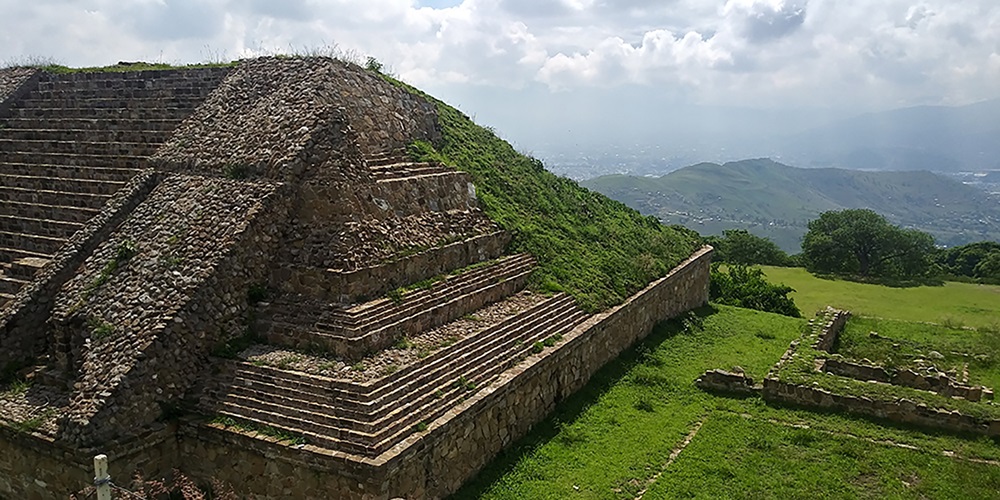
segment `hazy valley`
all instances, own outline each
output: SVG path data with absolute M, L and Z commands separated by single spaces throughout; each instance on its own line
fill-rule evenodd
M 922 230 L 933 235 L 938 245 L 953 246 L 975 241 L 1000 239 L 1000 197 L 979 186 L 965 184 L 955 178 L 924 171 L 863 171 L 832 168 L 794 168 L 765 158 L 720 164 L 705 163 L 689 166 L 660 177 L 609 175 L 583 181 L 584 186 L 607 195 L 647 214 L 656 216 L 668 224 L 681 224 L 705 234 L 719 234 L 723 229 L 741 228 L 771 239 L 788 252 L 797 252 L 808 222 L 824 211 L 848 208 L 869 208 L 885 216 L 893 223 Z M 990 177 L 978 177 L 990 182 Z

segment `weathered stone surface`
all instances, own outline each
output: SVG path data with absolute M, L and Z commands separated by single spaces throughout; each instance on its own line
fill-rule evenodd
M 0 363 L 33 360 L 34 387 L 21 398 L 4 402 L 1 422 L 20 422 L 42 411 L 48 415 L 34 433 L 23 436 L 0 430 L 0 496 L 55 498 L 81 489 L 95 443 L 112 458 L 112 473 L 123 478 L 140 469 L 149 477 L 179 466 L 199 479 L 216 478 L 232 483 L 247 497 L 433 498 L 447 495 L 588 380 L 597 369 L 650 332 L 654 324 L 707 302 L 710 248 L 706 248 L 619 307 L 591 317 L 565 296 L 550 297 L 513 316 L 492 318 L 489 304 L 514 294 L 526 282 L 530 266 L 492 275 L 489 266 L 474 267 L 484 274 L 425 304 L 428 310 L 375 319 L 369 349 L 385 348 L 403 332 L 447 336 L 442 345 L 401 358 L 374 352 L 367 359 L 381 368 L 379 378 L 330 378 L 314 391 L 349 395 L 341 402 L 358 420 L 342 419 L 325 406 L 304 404 L 248 409 L 264 425 L 298 424 L 317 438 L 308 445 L 290 446 L 276 438 L 224 429 L 195 418 L 171 428 L 158 420 L 191 400 L 209 396 L 229 364 L 211 356 L 215 349 L 248 331 L 262 296 L 279 305 L 294 300 L 356 309 L 388 291 L 503 256 L 510 237 L 481 212 L 468 176 L 445 166 L 408 161 L 404 149 L 415 140 L 440 141 L 435 105 L 357 67 L 327 59 L 262 59 L 241 62 L 234 70 L 186 70 L 106 76 L 99 74 L 29 77 L 12 97 L 19 119 L 35 119 L 36 109 L 63 110 L 60 118 L 43 122 L 53 129 L 16 132 L 51 142 L 71 173 L 106 177 L 63 196 L 87 204 L 93 216 L 66 221 L 81 227 L 19 293 L 0 316 Z M 138 143 L 157 143 L 181 121 L 171 108 L 152 104 L 176 99 L 197 107 L 148 162 L 126 156 Z M 91 117 L 71 103 L 119 93 L 152 107 L 120 110 L 94 106 Z M 89 129 L 119 120 L 130 140 L 88 145 Z M 280 376 L 256 381 L 312 385 L 320 375 L 245 364 Z M 446 332 L 460 322 L 484 324 L 482 330 L 464 337 Z M 104 171 L 87 167 L 94 157 L 108 163 Z M 81 137 L 61 139 L 64 124 Z M 477 342 L 494 330 L 503 332 L 487 343 Z M 430 287 L 429 295 L 449 288 Z

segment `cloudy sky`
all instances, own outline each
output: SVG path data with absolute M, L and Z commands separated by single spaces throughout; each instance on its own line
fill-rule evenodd
M 1000 4 L 995 0 L 463 0 L 0 0 L 0 64 L 46 57 L 66 65 L 83 66 L 138 60 L 178 63 L 211 61 L 280 52 L 322 52 L 332 47 L 348 53 L 374 56 L 401 78 L 455 104 L 520 141 L 531 143 L 532 137 L 518 126 L 518 119 L 545 117 L 547 126 L 560 123 L 550 115 L 563 110 L 568 122 L 600 121 L 626 107 L 617 119 L 654 120 L 679 106 L 733 106 L 773 110 L 810 109 L 851 113 L 927 104 L 959 105 L 1000 97 Z

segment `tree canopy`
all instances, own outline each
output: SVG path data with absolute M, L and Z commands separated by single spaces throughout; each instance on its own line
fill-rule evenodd
M 733 264 L 756 265 L 789 266 L 791 262 L 791 258 L 772 241 L 766 238 L 755 235 L 743 229 L 724 230 L 722 237 L 710 236 L 705 239 L 707 243 L 713 246 L 716 250 L 714 260 Z
M 953 276 L 961 276 L 991 282 L 1000 281 L 1000 243 L 989 241 L 983 241 L 943 250 L 937 255 L 937 263 L 947 273 Z
M 934 241 L 929 234 L 913 229 L 905 229 L 891 224 L 883 217 L 869 209 L 849 209 L 824 212 L 816 219 L 810 222 L 802 246 L 806 268 L 812 272 L 853 275 L 869 278 L 915 279 L 928 276 L 933 269 Z

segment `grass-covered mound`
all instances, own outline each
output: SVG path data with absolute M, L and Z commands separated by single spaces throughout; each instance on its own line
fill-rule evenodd
M 514 236 L 510 251 L 531 253 L 538 259 L 540 270 L 534 274 L 535 285 L 548 291 L 565 291 L 575 296 L 582 307 L 595 311 L 618 303 L 663 275 L 698 248 L 700 238 L 695 232 L 679 227 L 665 226 L 653 217 L 647 217 L 621 203 L 579 186 L 573 181 L 548 172 L 540 161 L 520 153 L 490 130 L 475 124 L 469 117 L 444 103 L 420 93 L 437 104 L 444 140 L 438 151 L 427 144 L 415 144 L 412 151 L 418 159 L 440 161 L 471 174 L 486 213 Z M 395 81 L 412 92 L 419 91 Z

